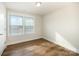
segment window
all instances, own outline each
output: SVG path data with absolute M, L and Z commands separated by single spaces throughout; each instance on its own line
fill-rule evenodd
M 24 32 L 27 33 L 31 33 L 35 30 L 33 29 L 34 27 L 34 20 L 30 17 L 24 17 Z
M 10 34 L 13 35 L 17 35 L 22 34 L 23 30 L 22 19 L 22 17 L 18 16 L 10 16 Z
M 11 15 L 9 21 L 9 34 L 12 35 L 22 35 L 24 32 L 24 34 L 29 33 L 33 33 L 34 29 L 34 21 L 32 17 L 27 17 L 17 16 Z

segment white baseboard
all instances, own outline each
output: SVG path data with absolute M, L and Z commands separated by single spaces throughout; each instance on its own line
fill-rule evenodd
M 25 41 L 30 41 L 30 40 L 38 39 L 38 38 L 44 38 L 47 39 L 49 41 L 59 45 L 63 47 L 70 50 L 79 53 L 78 49 L 74 47 L 71 48 L 71 47 L 67 47 L 66 44 L 68 45 L 69 44 L 69 46 L 71 45 L 71 46 L 73 46 L 72 44 L 69 43 L 68 44 L 66 43 L 66 44 L 65 43 L 63 44 L 62 43 L 59 43 L 50 38 L 48 38 L 44 36 L 40 36 L 41 35 L 34 36 L 30 38 L 27 38 L 23 40 L 18 38 L 18 39 L 17 38 L 15 40 L 8 41 L 6 45 L 16 44 L 16 43 L 25 42 Z M 65 41 L 64 41 L 65 42 Z M 64 45 L 65 44 L 65 45 Z
M 0 51 L 0 57 L 7 46 L 6 45 L 2 47 Z
M 65 48 L 74 52 L 79 53 L 79 50 L 78 52 L 77 48 L 73 47 L 74 49 L 67 47 L 63 45 L 62 46 L 62 42 L 61 44 L 57 42 L 52 39 L 48 38 L 44 36 L 43 38 L 48 40 L 49 41 L 61 46 Z M 70 43 L 69 45 L 71 45 Z M 65 44 L 65 43 L 64 42 L 64 44 Z M 67 45 L 68 45 L 68 44 L 67 43 Z
M 30 36 L 26 37 L 28 36 L 21 37 L 23 36 L 10 37 L 6 43 L 6 45 L 10 45 L 19 43 L 28 41 L 41 38 L 43 37 L 40 35 L 33 35 L 35 36 L 31 35 Z

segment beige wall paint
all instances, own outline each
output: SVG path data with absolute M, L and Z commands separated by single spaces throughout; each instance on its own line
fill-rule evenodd
M 7 45 L 13 44 L 21 42 L 23 42 L 35 39 L 43 37 L 42 36 L 42 17 L 38 15 L 35 15 L 23 13 L 9 10 L 8 13 L 8 15 L 14 15 L 25 16 L 29 16 L 34 18 L 35 24 L 35 32 L 31 34 L 22 35 L 18 35 L 14 36 L 8 35 Z M 9 17 L 8 16 L 8 18 L 9 18 Z M 9 32 L 9 31 L 8 30 L 8 32 Z
M 79 7 L 78 7 L 75 5 L 69 5 L 71 6 L 67 6 L 61 9 L 59 9 L 55 11 L 53 11 L 53 12 L 49 14 L 44 16 L 43 19 L 43 33 L 44 37 L 48 39 L 48 40 L 56 43 L 68 49 L 72 50 L 76 52 L 78 52 L 77 49 L 79 49 L 79 42 L 78 44 L 79 40 L 79 29 L 78 31 L 79 27 L 79 10 L 78 12 L 79 8 Z

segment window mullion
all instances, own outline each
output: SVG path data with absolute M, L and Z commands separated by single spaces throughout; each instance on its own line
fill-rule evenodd
M 24 23 L 25 25 L 24 19 L 24 15 L 23 18 L 23 22 L 22 20 L 23 26 L 23 36 L 25 34 L 24 29 Z

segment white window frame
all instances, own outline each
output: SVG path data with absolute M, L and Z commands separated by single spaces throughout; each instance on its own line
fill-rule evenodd
M 35 33 L 35 19 L 33 17 L 31 17 L 33 19 L 33 22 L 34 22 L 33 31 L 32 32 L 25 33 L 24 29 L 25 30 L 24 28 L 25 28 L 23 24 L 23 34 L 32 34 Z M 23 16 L 23 22 L 25 20 L 24 17 L 28 17 L 28 16 Z M 30 17 L 30 16 L 29 16 Z
M 35 33 L 35 17 L 30 15 L 29 16 L 27 15 L 23 15 L 15 13 L 14 14 L 12 13 L 13 14 L 9 13 L 8 16 L 8 22 L 7 20 L 8 24 L 8 35 L 11 36 L 19 36 L 17 35 L 11 35 L 9 29 L 10 31 L 10 16 L 13 16 L 11 15 L 16 16 L 21 16 L 23 19 L 24 22 L 24 17 L 31 17 L 34 21 L 33 32 L 27 32 L 29 33 L 24 32 L 24 23 L 23 26 L 23 33 L 22 34 L 18 34 L 20 35 L 33 34 Z M 22 21 L 22 23 L 23 23 L 23 22 Z

